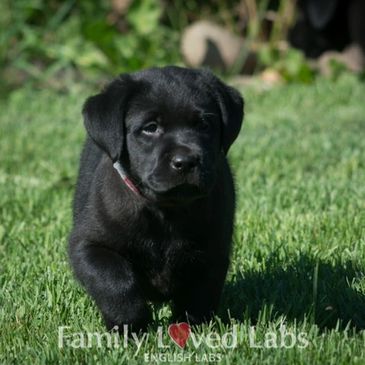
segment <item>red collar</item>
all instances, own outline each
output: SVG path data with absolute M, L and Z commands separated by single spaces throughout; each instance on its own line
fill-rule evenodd
M 121 177 L 123 181 L 130 190 L 137 195 L 141 195 L 138 189 L 134 184 L 129 178 L 127 174 L 119 161 L 118 161 L 114 163 L 113 166 L 117 171 Z

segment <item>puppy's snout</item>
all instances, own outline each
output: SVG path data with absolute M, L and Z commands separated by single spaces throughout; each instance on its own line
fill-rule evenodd
M 176 153 L 171 157 L 170 164 L 171 169 L 177 172 L 185 173 L 190 171 L 195 168 L 198 164 L 199 160 L 199 157 L 191 152 L 183 152 L 181 151 Z

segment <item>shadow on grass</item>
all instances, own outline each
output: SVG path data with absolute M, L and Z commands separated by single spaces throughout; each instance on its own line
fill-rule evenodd
M 226 318 L 229 310 L 230 317 L 240 320 L 248 317 L 253 323 L 257 322 L 261 311 L 265 305 L 269 307 L 273 315 L 284 315 L 287 319 L 300 321 L 304 319 L 310 320 L 316 324 L 322 329 L 335 327 L 344 328 L 347 324 L 351 328 L 359 330 L 365 328 L 365 295 L 360 293 L 362 289 L 356 290 L 361 274 L 352 262 L 333 264 L 306 256 L 302 256 L 296 260 L 288 262 L 275 258 L 270 259 L 265 264 L 266 269 L 262 271 L 247 271 L 234 275 L 231 281 L 226 284 L 221 302 L 221 317 Z

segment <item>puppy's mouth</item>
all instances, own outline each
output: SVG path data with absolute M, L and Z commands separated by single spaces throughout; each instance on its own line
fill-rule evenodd
M 185 183 L 165 189 L 160 187 L 154 187 L 150 186 L 147 193 L 150 199 L 154 200 L 157 203 L 165 205 L 174 205 L 187 204 L 197 199 L 202 198 L 208 194 L 208 193 L 196 185 Z

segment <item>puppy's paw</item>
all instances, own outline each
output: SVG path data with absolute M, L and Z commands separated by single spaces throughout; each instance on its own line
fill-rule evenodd
M 124 315 L 119 315 L 113 319 L 108 316 L 104 314 L 103 316 L 106 327 L 108 331 L 117 331 L 121 334 L 126 332 L 127 330 L 129 335 L 133 332 L 137 333 L 142 332 L 146 332 L 148 326 L 152 320 L 152 316 L 150 310 L 146 309 L 145 311 L 137 313 L 128 313 Z

